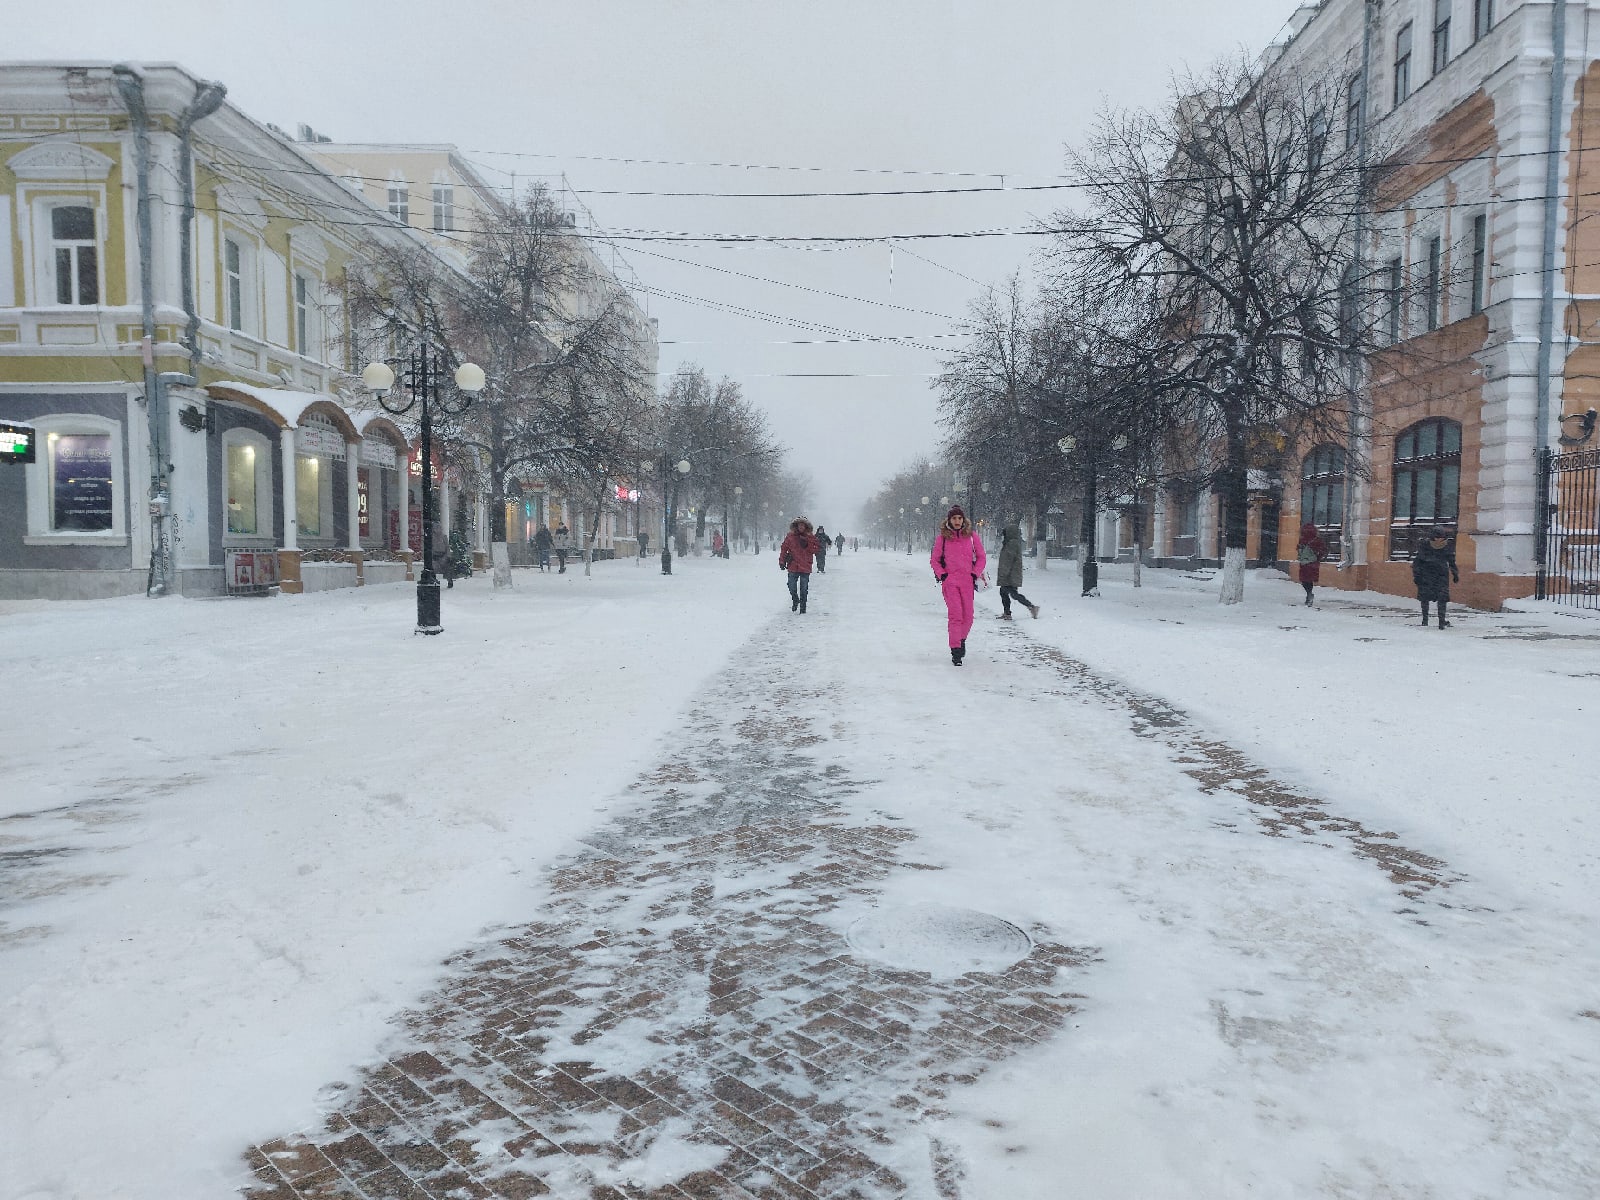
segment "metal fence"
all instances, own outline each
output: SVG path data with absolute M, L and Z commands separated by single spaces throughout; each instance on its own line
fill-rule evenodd
M 1560 453 L 1545 449 L 1539 461 L 1539 489 L 1544 501 L 1544 518 L 1538 531 L 1536 597 L 1581 607 L 1600 609 L 1600 448 Z

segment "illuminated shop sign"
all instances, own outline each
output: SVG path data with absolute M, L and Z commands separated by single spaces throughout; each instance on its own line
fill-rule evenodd
M 0 461 L 30 463 L 35 462 L 36 431 L 31 426 L 0 421 Z

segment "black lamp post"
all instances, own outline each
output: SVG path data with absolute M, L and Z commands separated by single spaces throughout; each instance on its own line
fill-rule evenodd
M 461 363 L 454 372 L 455 398 L 447 399 L 440 393 L 439 380 L 447 368 L 443 352 L 424 345 L 392 361 L 400 364 L 408 397 L 403 404 L 390 402 L 389 395 L 396 382 L 396 373 L 386 360 L 371 363 L 361 372 L 364 385 L 376 395 L 383 409 L 398 416 L 419 407 L 423 500 L 422 539 L 423 568 L 418 576 L 416 633 L 435 635 L 441 633 L 439 581 L 432 568 L 433 554 L 432 534 L 434 517 L 432 481 L 432 407 L 437 406 L 450 416 L 463 412 L 486 383 L 483 370 L 473 363 Z
M 661 560 L 662 575 L 672 575 L 672 556 L 671 545 L 675 515 L 672 510 L 672 501 L 675 497 L 676 485 L 672 483 L 671 473 L 674 469 L 681 475 L 686 475 L 693 469 L 687 459 L 680 459 L 675 465 L 671 463 L 670 456 L 665 456 L 662 461 L 663 475 L 663 534 Z

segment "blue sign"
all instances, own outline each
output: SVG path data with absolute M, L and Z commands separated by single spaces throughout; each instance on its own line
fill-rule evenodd
M 111 436 L 103 434 L 62 434 L 52 441 L 54 520 L 53 528 L 58 531 L 104 532 L 113 528 Z

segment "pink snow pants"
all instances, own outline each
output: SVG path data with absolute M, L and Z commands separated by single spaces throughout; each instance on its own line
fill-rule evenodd
M 969 574 L 950 573 L 941 585 L 948 616 L 949 645 L 953 648 L 960 645 L 969 635 L 974 619 L 974 592 L 973 577 Z

